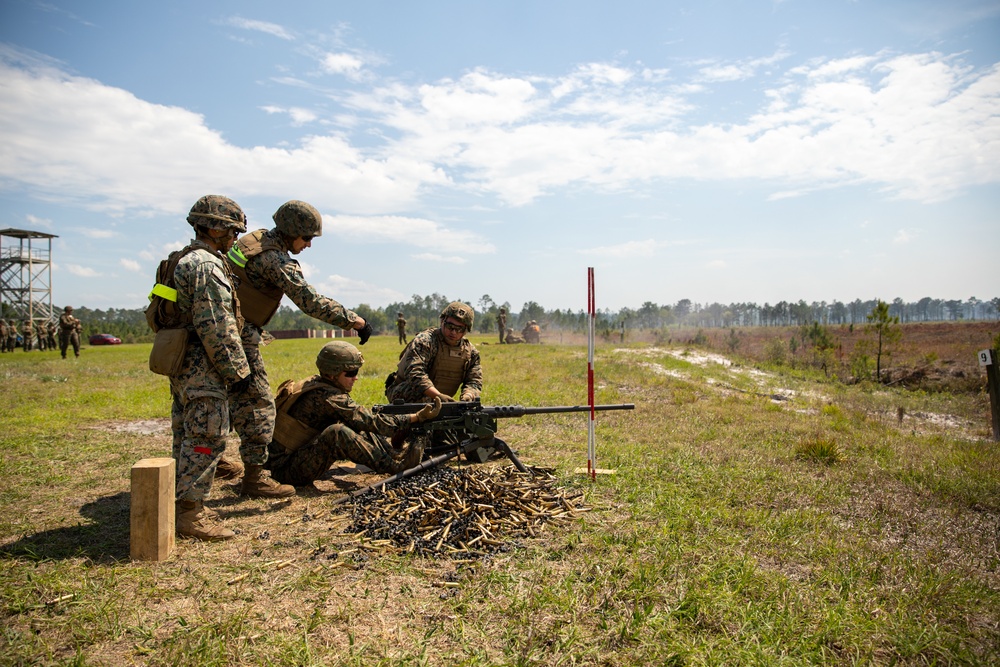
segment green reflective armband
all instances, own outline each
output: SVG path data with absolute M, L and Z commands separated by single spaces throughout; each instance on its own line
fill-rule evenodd
M 241 268 L 245 268 L 246 264 L 248 260 L 238 247 L 234 245 L 227 253 L 227 257 L 236 265 Z
M 177 301 L 177 290 L 162 284 L 157 283 L 154 287 L 149 295 L 149 299 L 152 300 L 153 296 L 158 296 L 168 301 L 175 302 Z

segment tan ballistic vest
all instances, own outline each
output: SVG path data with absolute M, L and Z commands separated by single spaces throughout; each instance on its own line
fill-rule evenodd
M 284 294 L 278 287 L 270 286 L 260 290 L 249 281 L 245 268 L 249 260 L 267 250 L 284 251 L 283 247 L 270 238 L 262 240 L 266 230 L 259 229 L 238 239 L 226 256 L 227 262 L 232 271 L 239 279 L 238 293 L 243 317 L 256 326 L 263 327 L 269 322 L 278 309 Z
M 454 396 L 455 392 L 462 386 L 468 364 L 471 360 L 470 346 L 462 345 L 455 347 L 448 346 L 442 339 L 435 359 L 433 372 L 429 376 L 437 390 L 449 396 Z
M 292 407 L 305 393 L 317 389 L 326 384 L 320 380 L 319 376 L 314 376 L 306 380 L 300 381 L 287 380 L 281 384 L 275 397 L 276 415 L 273 436 L 273 440 L 289 452 L 293 452 L 314 439 L 320 434 L 320 430 L 313 428 L 290 416 L 289 412 Z

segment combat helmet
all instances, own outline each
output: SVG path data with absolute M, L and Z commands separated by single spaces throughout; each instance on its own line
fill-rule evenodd
M 322 216 L 316 208 L 305 202 L 297 200 L 292 200 L 281 205 L 272 216 L 278 230 L 283 234 L 291 238 L 304 237 L 316 237 L 322 235 Z
M 202 227 L 226 231 L 234 229 L 241 233 L 246 232 L 246 216 L 238 204 L 229 198 L 219 195 L 207 195 L 200 198 L 192 207 L 187 217 L 187 222 L 193 227 Z
M 64 307 L 64 312 L 66 313 L 70 313 L 73 311 L 73 307 L 68 305 Z
M 464 303 L 455 301 L 448 304 L 441 313 L 440 320 L 443 324 L 447 317 L 451 317 L 462 322 L 468 331 L 472 331 L 474 319 L 474 311 L 470 306 Z
M 352 344 L 341 341 L 334 341 L 323 346 L 317 356 L 316 365 L 321 374 L 335 376 L 344 371 L 359 370 L 365 361 L 359 350 Z

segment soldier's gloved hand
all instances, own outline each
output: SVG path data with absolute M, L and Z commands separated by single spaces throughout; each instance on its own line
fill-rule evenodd
M 373 333 L 373 328 L 370 323 L 371 322 L 366 321 L 364 326 L 360 329 L 357 330 L 361 345 L 365 345 Z
M 245 392 L 249 387 L 252 381 L 252 375 L 250 375 L 233 383 L 229 387 L 229 394 L 239 394 Z
M 415 414 L 417 422 L 423 422 L 427 420 L 432 419 L 438 416 L 441 410 L 442 402 L 439 397 L 435 397 L 434 402 L 426 405 Z

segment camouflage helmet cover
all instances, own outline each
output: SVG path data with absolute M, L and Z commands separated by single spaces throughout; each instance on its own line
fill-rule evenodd
M 446 318 L 451 317 L 462 322 L 466 327 L 466 329 L 471 331 L 473 327 L 474 317 L 474 312 L 470 305 L 460 302 L 455 301 L 448 304 L 442 312 L 440 317 L 442 324 Z
M 68 313 L 73 311 L 73 307 L 68 305 L 64 307 L 64 312 L 66 312 Z
M 321 374 L 337 376 L 340 372 L 360 369 L 364 362 L 364 358 L 358 349 L 352 344 L 341 341 L 334 341 L 323 346 L 317 356 L 316 365 Z
M 246 232 L 246 216 L 238 204 L 229 198 L 218 195 L 207 195 L 198 199 L 191 209 L 187 217 L 187 221 L 192 227 L 199 226 L 211 229 L 226 231 L 234 228 L 241 233 Z
M 272 216 L 277 228 L 281 233 L 293 238 L 309 236 L 313 237 L 322 236 L 322 216 L 316 208 L 305 202 L 297 200 L 292 200 L 281 205 Z

